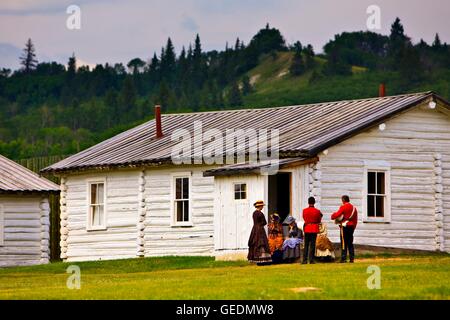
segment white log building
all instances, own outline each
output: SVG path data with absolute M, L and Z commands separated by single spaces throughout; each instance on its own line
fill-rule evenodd
M 67 261 L 110 259 L 167 255 L 209 255 L 224 259 L 245 256 L 252 223 L 253 202 L 262 198 L 268 205 L 263 212 L 267 215 L 277 211 L 282 217 L 293 215 L 302 225 L 301 212 L 309 196 L 315 196 L 327 222 L 331 241 L 339 242 L 338 228 L 330 222 L 330 215 L 339 208 L 341 195 L 347 194 L 359 210 L 359 223 L 355 233 L 355 244 L 450 252 L 450 104 L 432 92 L 274 108 L 163 115 L 79 153 L 45 169 L 61 177 L 61 257 Z M 192 133 L 194 121 L 201 121 L 204 129 L 279 129 L 280 169 L 276 175 L 265 175 L 260 172 L 264 165 L 241 164 L 237 165 L 173 165 L 171 151 L 176 143 L 170 138 L 175 129 L 183 128 Z
M 6 158 L 0 155 L 0 267 L 44 264 L 49 262 L 49 244 L 50 236 L 49 232 L 50 220 L 49 221 L 50 210 L 48 198 L 49 193 L 55 193 L 59 192 L 59 186 L 39 176 L 33 172 Z

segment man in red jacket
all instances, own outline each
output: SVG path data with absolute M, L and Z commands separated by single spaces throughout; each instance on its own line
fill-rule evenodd
M 341 263 L 345 263 L 347 256 L 347 250 L 350 257 L 350 263 L 353 263 L 355 254 L 354 253 L 353 236 L 355 228 L 356 228 L 358 219 L 357 214 L 357 210 L 355 206 L 351 204 L 348 196 L 344 195 L 341 199 L 343 204 L 341 206 L 338 211 L 332 214 L 331 219 L 335 220 L 339 223 L 341 236 Z
M 315 203 L 315 198 L 311 196 L 308 200 L 309 207 L 303 210 L 304 230 L 304 247 L 303 260 L 302 264 L 306 264 L 309 256 L 309 264 L 315 264 L 314 259 L 316 248 L 316 239 L 319 232 L 319 225 L 321 222 L 322 214 L 319 210 L 314 207 Z

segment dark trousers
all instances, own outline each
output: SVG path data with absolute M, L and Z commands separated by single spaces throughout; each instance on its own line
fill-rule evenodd
M 315 254 L 316 248 L 316 244 L 317 234 L 315 233 L 305 233 L 304 236 L 304 245 L 303 262 L 307 262 L 308 258 L 311 263 L 312 261 L 313 263 Z
M 353 261 L 355 256 L 354 251 L 354 247 L 353 242 L 354 238 L 353 236 L 355 228 L 353 227 L 341 227 L 341 261 L 346 261 L 347 255 L 347 251 L 349 254 L 350 261 Z

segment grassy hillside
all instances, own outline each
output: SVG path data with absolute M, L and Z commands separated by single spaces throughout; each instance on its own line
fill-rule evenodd
M 431 79 L 414 85 L 406 85 L 404 80 L 395 72 L 368 71 L 362 67 L 353 66 L 351 76 L 322 76 L 310 83 L 311 77 L 314 71 L 318 73 L 326 62 L 324 58 L 316 57 L 316 68 L 300 76 L 294 77 L 289 74 L 289 68 L 293 56 L 293 52 L 279 52 L 275 59 L 269 55 L 262 58 L 258 66 L 247 73 L 254 87 L 254 92 L 244 97 L 244 107 L 253 107 L 278 106 L 328 101 L 373 97 L 378 95 L 378 87 L 381 82 L 386 83 L 388 95 L 433 90 L 445 98 L 450 99 L 450 71 L 442 71 L 433 75 Z
M 206 110 L 253 108 L 293 105 L 360 98 L 377 97 L 380 82 L 387 85 L 387 94 L 391 95 L 432 90 L 450 101 L 450 69 L 440 68 L 433 72 L 429 72 L 419 81 L 402 78 L 399 72 L 389 71 L 376 71 L 356 66 L 351 67 L 352 74 L 345 76 L 323 75 L 327 60 L 319 55 L 315 57 L 315 65 L 300 76 L 292 76 L 289 71 L 294 53 L 290 51 L 280 51 L 274 54 L 262 54 L 256 67 L 239 77 L 235 82 L 213 92 L 216 97 L 221 96 L 225 101 L 234 87 L 243 85 L 244 76 L 248 76 L 253 87 L 252 91 L 244 96 L 235 104 L 212 102 L 211 93 L 201 91 L 197 98 L 203 97 L 208 99 L 199 99 L 199 108 L 193 108 L 190 104 L 196 95 L 194 91 L 177 102 L 178 107 L 164 108 L 164 113 L 188 112 Z M 127 90 L 121 90 L 118 95 L 114 93 L 110 96 L 93 98 L 67 106 L 51 103 L 52 99 L 48 98 L 48 105 L 23 108 L 22 113 L 17 113 L 20 100 L 2 107 L 0 98 L 0 154 L 16 160 L 28 158 L 76 153 L 123 131 L 147 121 L 153 117 L 152 98 L 144 95 L 125 94 Z M 134 107 L 129 110 L 123 111 L 125 97 L 132 99 Z M 174 99 L 173 92 L 168 99 Z M 2 116 L 2 111 L 10 116 Z

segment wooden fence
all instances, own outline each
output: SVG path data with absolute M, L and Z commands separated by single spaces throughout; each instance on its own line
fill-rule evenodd
M 53 194 L 49 196 L 50 212 L 50 257 L 51 261 L 60 261 L 60 244 L 59 246 L 60 238 L 60 208 L 59 206 L 60 198 L 59 194 Z M 16 160 L 16 162 L 29 169 L 37 173 L 42 169 L 67 157 L 68 156 L 49 156 L 47 157 L 40 157 Z M 60 182 L 58 177 L 51 175 L 47 175 L 44 177 L 58 184 Z

